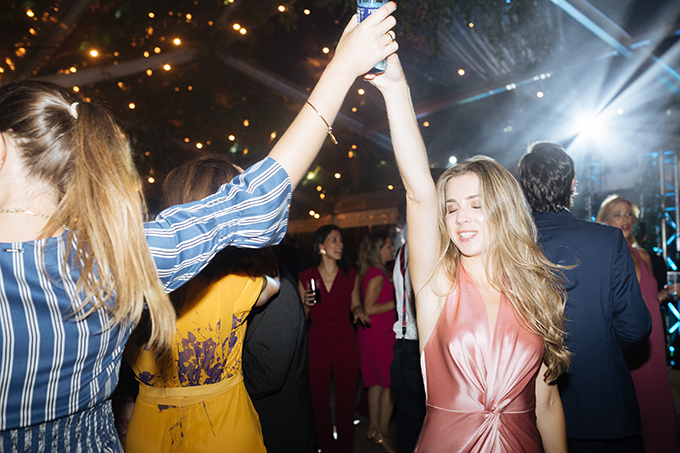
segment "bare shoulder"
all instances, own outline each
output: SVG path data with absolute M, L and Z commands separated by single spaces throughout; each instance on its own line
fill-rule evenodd
M 635 248 L 636 250 L 639 254 L 642 260 L 649 270 L 652 270 L 652 264 L 650 254 L 644 249 L 636 245 Z

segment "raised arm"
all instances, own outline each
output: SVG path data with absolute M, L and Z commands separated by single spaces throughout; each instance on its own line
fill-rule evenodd
M 407 214 L 409 257 L 409 270 L 416 300 L 421 351 L 434 327 L 444 299 L 442 296 L 450 289 L 433 275 L 439 253 L 438 201 L 434 182 L 430 173 L 426 151 L 413 110 L 409 89 L 396 53 L 388 58 L 386 73 L 370 80 L 383 94 L 386 104 L 393 146 L 397 162 L 407 194 Z
M 324 121 L 332 125 L 347 92 L 357 77 L 367 72 L 378 62 L 395 52 L 398 46 L 386 33 L 393 28 L 396 22 L 391 14 L 396 8 L 396 3 L 389 2 L 357 26 L 356 16 L 352 18 L 345 29 L 331 61 L 326 68 L 309 99 L 291 125 L 272 150 L 269 155 L 282 165 L 290 177 L 293 189 L 311 164 L 328 134 L 328 129 Z M 317 112 L 309 104 L 313 105 Z

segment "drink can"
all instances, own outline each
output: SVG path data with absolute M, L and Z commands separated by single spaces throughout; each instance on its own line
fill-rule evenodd
M 357 0 L 357 10 L 358 22 L 360 23 L 374 12 L 390 0 Z M 384 72 L 386 68 L 386 60 L 382 60 L 373 67 L 368 73 L 373 74 L 379 74 Z

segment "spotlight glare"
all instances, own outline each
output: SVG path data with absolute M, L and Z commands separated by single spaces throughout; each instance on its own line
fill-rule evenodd
M 620 108 L 617 110 L 617 114 L 621 115 L 622 114 L 624 113 L 624 110 Z
M 538 93 L 537 91 L 537 96 L 538 98 L 542 98 L 544 97 L 544 93 L 540 91 Z
M 451 165 L 455 165 L 457 162 L 457 158 L 454 156 L 450 156 L 448 161 Z

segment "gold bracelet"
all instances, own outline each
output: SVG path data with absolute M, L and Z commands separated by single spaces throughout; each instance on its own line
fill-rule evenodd
M 327 128 L 327 133 L 330 137 L 332 141 L 336 146 L 338 143 L 335 137 L 332 132 L 332 128 L 326 120 L 318 110 L 308 101 L 306 101 L 306 105 L 307 104 L 314 110 L 324 123 L 328 129 Z

